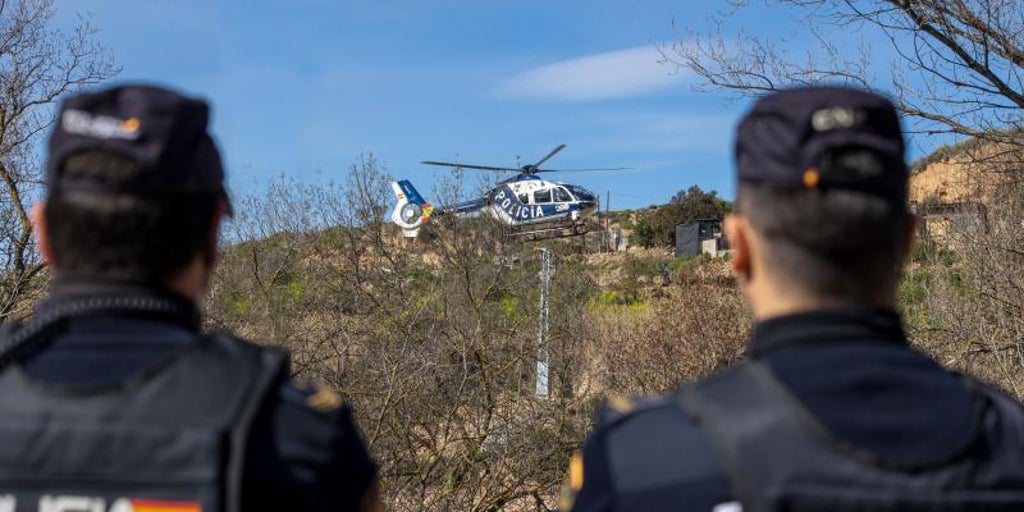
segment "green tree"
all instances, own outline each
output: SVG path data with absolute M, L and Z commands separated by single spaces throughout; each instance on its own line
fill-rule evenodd
M 673 195 L 669 203 L 643 215 L 637 222 L 636 228 L 631 236 L 631 243 L 646 247 L 669 246 L 674 243 L 675 225 L 700 220 L 721 220 L 731 209 L 731 203 L 719 197 L 717 191 L 706 192 L 694 185 Z

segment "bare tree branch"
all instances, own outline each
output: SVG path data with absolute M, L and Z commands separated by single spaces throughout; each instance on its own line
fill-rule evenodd
M 772 8 L 787 8 L 800 15 L 801 32 L 813 36 L 801 42 L 810 48 L 805 57 L 799 57 L 771 42 L 767 37 L 728 29 L 734 15 L 749 6 L 748 2 L 735 2 L 733 9 L 711 19 L 710 29 L 700 34 L 689 28 L 676 42 L 661 49 L 665 60 L 698 76 L 697 89 L 725 90 L 743 94 L 759 94 L 791 86 L 824 83 L 845 83 L 891 93 L 904 114 L 917 121 L 913 131 L 986 137 L 1006 143 L 1020 143 L 1012 133 L 1022 129 L 1024 106 L 1024 22 L 1021 15 L 1024 8 L 1019 0 L 766 0 L 764 4 Z M 877 50 L 852 38 L 856 35 L 881 36 L 898 59 L 893 62 L 895 72 L 889 77 L 872 77 L 870 64 Z
M 43 267 L 33 245 L 33 229 L 28 213 L 28 202 L 38 197 L 42 174 L 41 166 L 32 153 L 40 137 L 53 123 L 52 106 L 62 95 L 100 82 L 116 74 L 118 69 L 108 51 L 94 41 L 95 31 L 86 19 L 81 19 L 69 34 L 53 27 L 54 9 L 53 0 L 5 0 L 0 3 L 0 179 L 3 183 L 0 195 L 0 216 L 16 222 L 5 224 L 0 236 L 0 324 L 24 309 L 24 304 L 38 295 Z

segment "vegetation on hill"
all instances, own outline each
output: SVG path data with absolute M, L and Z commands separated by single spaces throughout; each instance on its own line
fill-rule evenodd
M 585 436 L 595 408 L 607 393 L 661 393 L 696 375 L 701 375 L 740 356 L 749 322 L 742 301 L 723 263 L 674 260 L 660 251 L 585 255 L 572 240 L 525 243 L 506 239 L 502 226 L 483 218 L 469 222 L 440 222 L 429 225 L 423 240 L 405 241 L 386 218 L 392 198 L 383 169 L 370 157 L 351 169 L 346 184 L 303 186 L 284 180 L 274 183 L 267 195 L 242 201 L 230 236 L 243 242 L 227 245 L 206 306 L 209 328 L 227 329 L 290 349 L 297 375 L 322 381 L 341 391 L 354 405 L 368 443 L 380 465 L 389 503 L 398 510 L 529 510 L 553 508 L 569 456 Z M 548 337 L 538 340 L 539 278 L 538 247 L 548 247 L 555 255 Z M 542 349 L 550 358 L 552 397 L 539 399 L 535 394 L 536 358 Z
M 721 220 L 732 208 L 731 203 L 718 197 L 717 191 L 705 192 L 697 186 L 692 186 L 684 191 L 677 192 L 666 205 L 659 206 L 642 212 L 633 226 L 633 231 L 630 237 L 631 244 L 647 247 L 668 247 L 674 244 L 675 228 L 677 224 L 702 220 Z
M 922 218 L 922 239 L 915 248 L 900 291 L 901 304 L 913 342 L 937 357 L 942 363 L 993 383 L 1020 397 L 1024 395 L 1024 386 L 1018 377 L 1024 365 L 1024 254 L 1019 245 L 1024 238 L 1024 175 L 1020 165 L 1024 158 L 1024 150 L 1000 142 L 970 141 L 943 151 L 942 160 L 950 160 L 935 168 L 924 168 L 912 178 L 911 187 L 927 174 L 938 193 L 918 200 L 930 207 Z M 947 200 L 954 201 L 953 206 L 968 203 L 970 208 L 942 208 Z M 939 157 L 925 160 L 939 162 Z M 945 194 L 955 187 L 955 193 Z

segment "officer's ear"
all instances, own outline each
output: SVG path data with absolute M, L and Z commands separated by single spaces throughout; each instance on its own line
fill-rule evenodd
M 751 272 L 750 235 L 750 225 L 746 218 L 741 215 L 733 214 L 728 214 L 724 220 L 724 231 L 729 243 L 731 250 L 730 261 L 733 270 L 740 278 L 743 282 L 749 281 Z
M 45 201 L 39 201 L 34 204 L 31 209 L 31 219 L 35 233 L 40 254 L 45 264 L 49 265 L 53 265 L 54 260 L 48 234 L 48 227 L 46 223 L 46 208 L 47 206 Z

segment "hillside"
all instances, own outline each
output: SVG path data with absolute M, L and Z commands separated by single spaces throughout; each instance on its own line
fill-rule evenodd
M 1012 177 L 1006 170 L 1021 168 L 1022 164 L 1018 146 L 972 139 L 968 139 L 957 144 L 943 147 L 914 163 L 910 183 L 910 201 L 921 204 L 948 204 L 968 201 L 991 202 L 1003 184 Z

